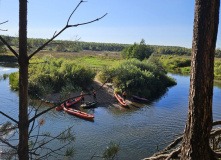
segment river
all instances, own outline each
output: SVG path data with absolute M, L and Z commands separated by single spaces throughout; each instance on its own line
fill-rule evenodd
M 76 139 L 73 143 L 75 150 L 75 154 L 73 159 L 80 160 L 90 159 L 93 154 L 102 155 L 104 150 L 111 141 L 120 144 L 120 150 L 118 154 L 118 159 L 123 160 L 138 160 L 150 156 L 157 151 L 156 146 L 163 143 L 175 139 L 174 135 L 179 134 L 183 132 L 187 117 L 188 105 L 189 80 L 189 76 L 174 74 L 168 74 L 177 81 L 177 85 L 169 88 L 165 95 L 158 99 L 141 107 L 135 107 L 128 109 L 112 107 L 109 108 L 100 106 L 94 110 L 90 110 L 87 112 L 94 112 L 95 117 L 94 122 L 83 120 L 71 115 L 67 114 L 62 111 L 51 110 L 43 116 L 46 122 L 42 129 L 44 131 L 49 131 L 54 134 L 57 134 L 68 127 L 73 125 L 73 131 Z M 0 104 L 1 110 L 11 116 L 17 115 L 13 117 L 18 120 L 18 96 L 17 92 L 10 90 L 9 81 L 8 79 L 4 80 L 0 80 Z M 221 120 L 221 88 L 219 83 L 215 83 L 214 87 L 213 108 L 214 120 Z M 0 75 L 17 71 L 17 68 L 6 67 L 0 66 Z M 0 121 L 4 122 L 8 119 L 1 115 L 0 114 Z M 49 107 L 48 105 L 44 105 L 40 108 L 43 110 Z M 161 145 L 158 149 L 163 149 L 166 145 Z M 55 146 L 60 144 L 51 144 Z

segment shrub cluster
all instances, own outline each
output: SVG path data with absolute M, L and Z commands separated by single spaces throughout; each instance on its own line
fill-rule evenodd
M 94 78 L 96 73 L 89 67 L 84 64 L 77 63 L 73 61 L 61 59 L 56 59 L 58 60 L 48 57 L 44 57 L 46 58 L 39 59 L 35 59 L 30 66 L 29 71 L 29 92 L 32 94 L 41 94 L 55 92 L 60 92 L 65 89 L 69 88 L 70 90 L 74 90 L 78 89 L 85 88 L 91 83 Z M 17 82 L 18 82 L 18 73 L 14 73 L 10 75 L 10 83 L 13 84 Z
M 100 80 L 104 81 L 105 80 L 110 79 L 108 80 L 114 83 L 114 85 L 118 88 L 115 90 L 122 92 L 126 90 L 129 96 L 133 94 L 139 96 L 148 98 L 152 98 L 160 96 L 165 90 L 168 87 L 176 84 L 177 83 L 173 79 L 166 75 L 166 72 L 161 68 L 163 67 L 159 64 L 161 63 L 157 63 L 152 59 L 148 60 L 140 61 L 136 59 L 129 59 L 131 60 L 126 60 L 122 62 L 116 67 L 103 70 L 99 75 Z
M 14 72 L 15 73 L 11 73 L 9 76 L 9 82 L 11 89 L 16 90 L 20 89 L 19 88 L 19 72 Z

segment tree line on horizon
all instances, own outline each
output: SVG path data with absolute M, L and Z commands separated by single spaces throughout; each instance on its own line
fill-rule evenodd
M 143 38 L 140 43 L 128 44 L 106 43 L 89 42 L 73 41 L 60 40 L 56 40 L 51 43 L 46 47 L 45 46 L 45 50 L 51 51 L 64 52 L 78 52 L 82 50 L 101 51 L 110 51 L 121 52 L 122 57 L 127 59 L 130 58 L 135 58 L 142 59 L 147 58 L 153 53 L 157 53 L 163 55 L 180 55 L 190 56 L 191 54 L 191 50 L 192 49 L 183 47 L 175 46 L 165 46 L 151 45 L 145 44 L 145 40 Z M 28 38 L 27 40 L 29 49 L 33 49 L 37 48 L 43 44 L 47 41 L 47 39 L 35 38 Z M 19 40 L 18 42 L 18 37 L 2 36 L 5 37 L 9 41 L 10 45 L 16 47 L 14 48 L 18 48 Z M 221 49 L 217 48 L 215 52 L 215 57 L 220 58 L 221 58 Z M 2 43 L 0 43 L 0 53 L 6 52 L 6 49 Z M 139 54 L 140 51 L 143 54 Z M 135 53 L 140 55 L 136 55 L 135 57 Z

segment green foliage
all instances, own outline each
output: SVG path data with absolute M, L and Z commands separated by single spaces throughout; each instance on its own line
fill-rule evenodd
M 121 51 L 128 45 L 124 44 L 106 43 L 85 42 L 73 41 L 68 41 L 54 40 L 53 43 L 51 43 L 44 48 L 45 50 L 52 51 L 55 49 L 56 51 L 69 52 L 77 52 L 83 50 L 102 51 Z M 28 47 L 34 49 L 38 48 L 48 41 L 46 40 L 48 39 L 41 39 L 29 38 L 27 39 Z M 18 37 L 9 37 L 10 41 L 10 45 L 15 47 L 18 48 Z
M 180 57 L 174 56 L 168 56 L 164 55 L 162 56 L 158 56 L 159 61 L 161 62 L 166 70 L 166 71 L 174 73 L 189 74 L 190 74 L 191 68 L 191 59 L 189 58 L 185 58 L 181 56 Z M 215 60 L 214 69 L 214 79 L 217 80 L 221 80 L 221 60 Z
M 6 136 L 15 129 L 12 127 L 14 127 L 10 121 L 7 121 L 7 122 L 0 126 L 0 136 Z
M 62 91 L 66 93 L 65 91 L 69 90 L 69 92 L 81 88 L 85 88 L 91 83 L 94 78 L 96 73 L 94 71 L 84 64 L 77 63 L 73 61 L 61 59 L 56 60 L 48 56 L 41 59 L 35 59 L 32 61 L 33 65 L 30 65 L 29 72 L 29 92 L 32 94 L 42 94 L 42 95 L 54 92 L 60 92 Z M 10 78 L 10 83 L 13 89 L 18 89 L 18 85 L 16 85 L 18 82 L 18 73 L 14 73 L 9 76 Z
M 190 73 L 191 59 L 189 58 L 180 57 L 172 56 L 161 56 L 159 60 L 161 61 L 166 70 L 173 73 L 177 73 L 188 74 Z
M 215 50 L 215 57 L 220 58 L 221 58 L 221 49 L 219 48 Z
M 52 59 L 47 63 L 43 63 L 36 65 L 30 67 L 30 76 L 29 81 L 30 91 L 38 91 L 37 92 L 41 91 L 42 94 L 42 92 L 39 87 L 39 86 L 43 85 L 47 84 L 46 85 L 50 84 L 54 91 L 57 92 L 67 90 L 68 87 L 71 91 L 78 89 L 79 88 L 84 88 L 90 84 L 95 76 L 95 72 L 84 64 L 79 64 L 73 61 L 65 60 L 61 59 L 55 60 L 56 59 Z
M 9 76 L 9 82 L 11 89 L 16 90 L 20 89 L 19 88 L 19 73 L 17 72 L 13 72 L 15 73 L 11 73 Z
M 214 71 L 214 75 L 216 80 L 221 80 L 221 60 L 217 60 L 216 62 L 215 60 Z
M 114 159 L 114 158 L 117 154 L 118 153 L 120 148 L 119 149 L 119 144 L 113 143 L 115 142 L 110 142 L 108 146 L 104 152 L 102 157 L 106 159 Z
M 9 77 L 9 74 L 3 74 L 3 78 L 4 80 Z
M 84 63 L 89 65 L 95 69 L 98 70 L 102 70 L 100 69 L 105 68 L 109 66 L 115 66 L 118 61 L 113 59 L 111 59 L 107 57 L 98 56 L 94 56 L 90 55 L 92 56 L 84 56 L 83 58 L 83 56 L 76 59 L 75 61 L 78 63 Z
M 149 46 L 146 45 L 144 39 L 142 39 L 140 43 L 141 44 L 138 44 L 134 43 L 134 45 L 127 47 L 121 52 L 121 56 L 125 59 L 136 58 L 140 60 L 142 60 L 146 58 L 150 58 L 149 57 L 153 51 L 152 50 Z
M 126 90 L 129 95 L 133 94 L 138 96 L 147 97 L 151 98 L 160 96 L 165 90 L 168 87 L 176 84 L 176 82 L 171 78 L 167 76 L 165 71 L 162 69 L 162 65 L 159 63 L 155 63 L 154 58 L 151 59 L 153 60 L 148 60 L 140 61 L 136 59 L 132 59 L 123 61 L 120 65 L 114 68 L 104 70 L 99 76 L 100 80 L 110 79 L 118 89 L 117 90 L 123 92 L 121 91 Z
M 3 43 L 0 41 L 0 53 L 6 53 L 7 51 Z
M 191 54 L 191 49 L 181 47 L 171 46 L 153 46 L 154 53 L 155 52 L 156 52 L 162 55 L 174 55 L 183 56 L 181 55 L 190 56 Z
M 64 156 L 69 158 L 74 157 L 75 151 L 74 147 L 70 147 L 66 149 Z
M 6 47 L 2 41 L 0 39 L 0 53 L 7 53 L 7 51 Z M 3 39 L 8 43 L 12 42 L 11 41 L 11 37 L 7 36 L 1 36 L 5 38 Z

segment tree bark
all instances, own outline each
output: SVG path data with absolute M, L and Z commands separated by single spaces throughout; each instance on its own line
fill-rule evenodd
M 190 80 L 189 103 L 189 108 L 187 122 L 185 129 L 184 134 L 183 142 L 181 148 L 181 159 L 186 160 L 194 159 L 207 160 L 212 160 L 216 159 L 215 155 L 211 149 L 209 145 L 209 137 L 212 126 L 213 119 L 212 112 L 213 85 L 214 71 L 214 58 L 217 35 L 218 29 L 220 0 L 195 0 L 195 11 L 194 24 L 193 37 L 192 50 L 191 73 Z
M 27 160 L 29 159 L 28 148 L 28 129 L 29 125 L 28 120 L 28 114 L 27 110 L 28 106 L 28 65 L 29 63 L 27 53 L 27 0 L 19 0 L 20 3 L 19 8 L 19 56 L 18 60 L 19 66 L 19 126 L 19 141 L 18 152 L 18 156 L 20 160 Z

